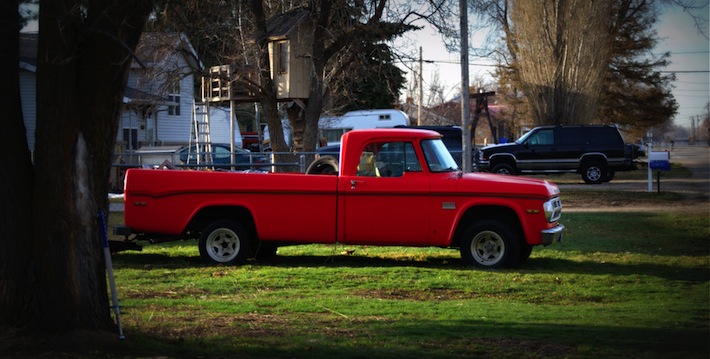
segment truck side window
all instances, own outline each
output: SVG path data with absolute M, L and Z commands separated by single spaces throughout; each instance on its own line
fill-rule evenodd
M 360 160 L 357 170 L 357 176 L 386 177 L 400 177 L 404 175 L 404 172 L 421 171 L 422 169 L 416 156 L 414 149 L 413 144 L 408 142 L 383 142 L 370 144 L 364 149 L 360 156 Z
M 534 134 L 528 138 L 527 143 L 531 145 L 554 145 L 554 138 L 552 130 L 543 130 Z

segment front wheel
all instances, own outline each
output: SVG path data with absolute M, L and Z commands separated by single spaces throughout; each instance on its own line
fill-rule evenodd
M 520 257 L 520 244 L 517 236 L 505 223 L 495 220 L 486 220 L 473 225 L 471 228 L 466 231 L 462 239 L 460 249 L 462 259 L 468 264 L 490 269 L 508 267 L 512 266 L 517 263 Z
M 245 262 L 250 252 L 251 240 L 245 230 L 236 222 L 229 220 L 218 220 L 208 225 L 202 233 L 199 240 L 199 252 L 201 257 L 208 262 L 215 264 L 241 264 Z
M 506 163 L 502 163 L 498 164 L 493 167 L 491 172 L 493 173 L 505 175 L 515 175 L 516 172 L 512 166 Z

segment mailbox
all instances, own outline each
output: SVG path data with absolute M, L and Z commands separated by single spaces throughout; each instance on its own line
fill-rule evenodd
M 650 152 L 648 158 L 649 164 L 649 168 L 655 170 L 662 171 L 666 171 L 670 170 L 669 153 L 670 152 L 665 151 L 661 152 Z

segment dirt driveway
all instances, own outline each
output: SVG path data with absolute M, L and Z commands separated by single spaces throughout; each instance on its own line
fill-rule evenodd
M 616 204 L 617 209 L 635 210 L 639 209 L 656 210 L 663 208 L 675 210 L 681 210 L 706 211 L 710 216 L 710 148 L 706 146 L 676 146 L 670 156 L 671 163 L 679 163 L 692 172 L 691 178 L 665 178 L 661 175 L 659 190 L 678 193 L 683 196 L 683 200 L 666 205 L 656 205 L 651 208 L 646 207 L 642 208 L 629 208 L 630 206 L 620 203 Z M 648 179 L 636 180 L 616 180 L 598 185 L 586 185 L 581 182 L 573 184 L 565 183 L 558 184 L 561 190 L 570 189 L 576 189 L 594 191 L 599 191 L 599 198 L 603 200 L 605 191 L 627 191 L 648 192 Z M 570 206 L 565 205 L 565 210 L 589 209 L 598 205 L 592 202 L 587 205 L 581 205 L 577 203 Z M 657 192 L 656 171 L 652 171 L 652 192 Z M 603 211 L 610 208 L 598 208 Z

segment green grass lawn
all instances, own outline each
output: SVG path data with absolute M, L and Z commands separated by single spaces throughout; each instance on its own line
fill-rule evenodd
M 309 245 L 280 248 L 276 259 L 239 266 L 210 266 L 200 262 L 195 241 L 146 246 L 142 252 L 124 252 L 114 255 L 114 267 L 126 338 L 125 355 L 215 358 L 229 357 L 310 358 L 622 358 L 708 358 L 710 354 L 710 286 L 710 233 L 707 213 L 564 213 L 562 221 L 568 228 L 563 244 L 535 248 L 528 262 L 513 270 L 482 270 L 464 266 L 456 249 Z

